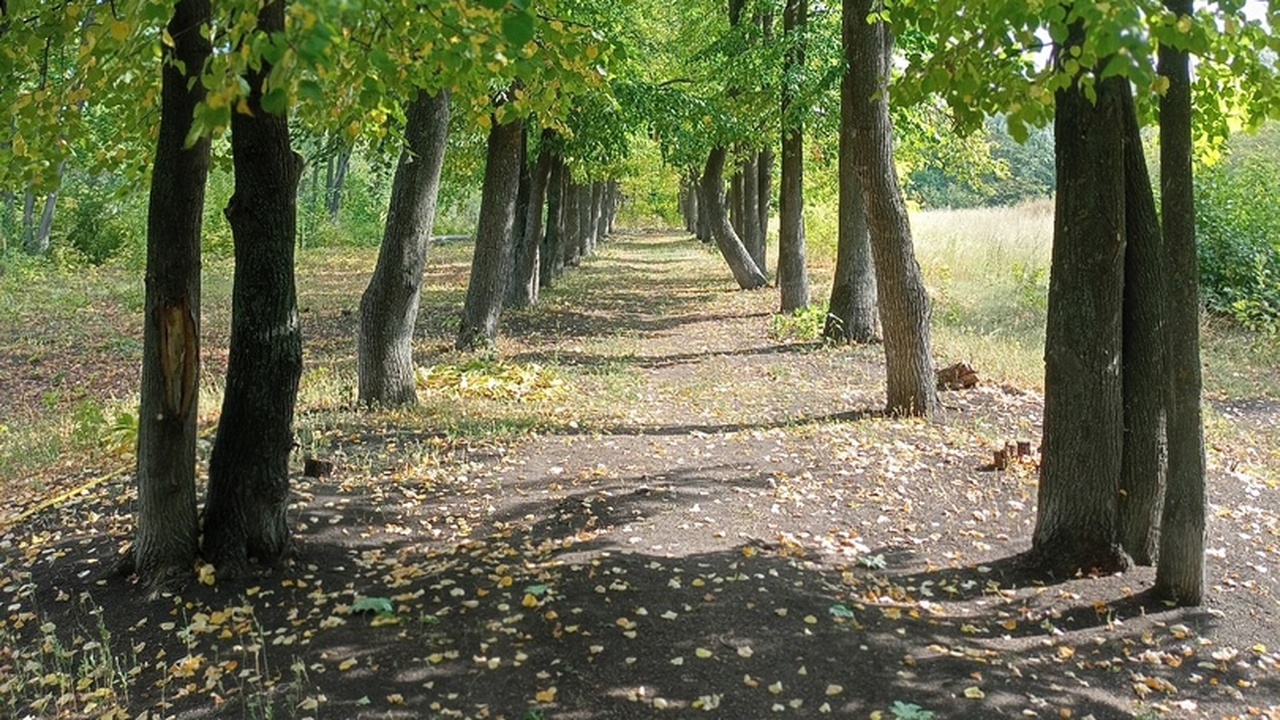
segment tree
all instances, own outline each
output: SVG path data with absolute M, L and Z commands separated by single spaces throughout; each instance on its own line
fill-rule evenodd
M 455 345 L 460 350 L 491 348 L 495 345 L 512 259 L 512 236 L 514 227 L 522 158 L 523 121 L 517 118 L 505 123 L 494 117 L 489 134 L 485 174 L 471 275 L 462 314 L 461 325 Z
M 515 308 L 523 307 L 537 302 L 540 288 L 541 251 L 544 231 L 543 213 L 547 200 L 551 171 L 555 156 L 555 132 L 548 129 L 542 133 L 537 156 L 537 162 L 529 176 L 530 185 L 522 236 L 517 239 L 518 243 L 512 281 L 508 291 L 507 304 Z
M 914 257 L 909 220 L 893 160 L 893 136 L 888 97 L 892 37 L 887 23 L 871 17 L 872 0 L 845 0 L 844 5 L 849 32 L 845 36 L 845 51 L 851 72 L 853 149 L 856 156 L 856 171 L 867 213 L 874 262 L 877 273 L 878 302 L 883 330 L 887 375 L 887 412 L 892 415 L 933 415 L 938 406 L 929 325 L 930 306 L 918 263 Z
M 1125 243 L 1122 348 L 1123 447 L 1118 502 L 1117 532 L 1122 547 L 1138 565 L 1151 565 L 1156 559 L 1166 470 L 1165 373 L 1163 358 L 1163 304 L 1165 291 L 1161 252 L 1161 230 L 1145 156 L 1135 102 L 1127 84 L 1120 90 L 1124 125 L 1124 186 Z
M 780 204 L 778 280 L 781 296 L 781 312 L 790 313 L 807 306 L 810 300 L 808 273 L 806 262 L 805 231 L 803 215 L 804 203 L 804 128 L 802 120 L 790 120 L 797 93 L 794 84 L 805 62 L 805 39 L 808 11 L 808 0 L 787 0 L 784 12 L 784 36 L 787 42 L 782 100 L 783 129 Z
M 205 512 L 203 554 L 225 577 L 243 575 L 252 559 L 270 567 L 279 563 L 288 548 L 289 528 L 286 517 L 289 495 L 288 457 L 293 444 L 292 423 L 302 360 L 294 272 L 294 252 L 296 233 L 296 194 L 303 162 L 290 146 L 288 123 L 279 88 L 268 86 L 273 67 L 265 54 L 259 66 L 246 74 L 246 110 L 230 116 L 235 190 L 224 212 L 232 228 L 235 260 L 231 333 L 226 388 L 209 470 L 209 495 Z M 286 7 L 283 0 L 269 0 L 258 12 L 256 29 L 244 41 L 270 46 L 282 45 Z M 282 102 L 270 109 L 263 103 Z
M 1129 560 L 1117 542 L 1117 498 L 1122 459 L 1123 408 L 1121 371 L 1125 258 L 1125 176 L 1123 90 L 1127 81 L 1115 77 L 1092 86 L 1097 99 L 1091 103 L 1078 72 L 1069 85 L 1056 93 L 1055 137 L 1058 187 L 1045 350 L 1046 365 L 1043 455 L 1032 556 L 1038 566 L 1068 576 L 1081 569 L 1107 573 L 1125 569 Z M 1064 64 L 1070 47 L 1083 41 L 1084 26 L 1077 22 L 1066 45 L 1059 50 L 1055 61 Z
M 1205 451 L 1201 413 L 1201 378 L 1199 330 L 1200 300 L 1198 282 L 1192 161 L 1192 106 L 1188 51 L 1169 42 L 1159 45 L 1159 72 L 1169 85 L 1160 103 L 1161 197 L 1164 231 L 1163 257 L 1166 277 L 1179 279 L 1168 284 L 1165 308 L 1165 342 L 1168 376 L 1167 395 L 1169 462 L 1155 591 L 1186 605 L 1201 604 L 1205 590 Z M 1193 0 L 1166 0 L 1166 7 L 1176 15 L 1175 25 L 1191 19 Z
M 450 95 L 447 88 L 433 92 L 421 89 L 406 110 L 405 142 L 396 170 L 384 234 L 375 271 L 361 299 L 357 356 L 359 381 L 358 399 L 364 404 L 399 405 L 417 402 L 416 383 L 412 353 L 412 343 L 431 231 L 434 224 L 450 116 Z
M 723 146 L 710 151 L 702 177 L 702 199 L 707 211 L 711 234 L 741 289 L 757 289 L 767 285 L 767 278 L 757 266 L 730 223 L 724 201 L 723 174 L 727 151 Z
M 195 107 L 205 99 L 204 84 L 192 80 L 202 71 L 213 47 L 205 34 L 211 20 L 210 0 L 178 0 L 166 29 L 173 42 L 162 47 L 161 111 L 148 210 L 146 292 L 144 308 L 143 354 L 136 479 L 138 487 L 137 531 L 128 564 L 148 588 L 166 587 L 190 574 L 198 549 L 198 523 L 195 480 L 200 338 L 200 244 L 206 181 L 210 165 L 210 139 L 197 137 L 189 147 L 185 146 Z

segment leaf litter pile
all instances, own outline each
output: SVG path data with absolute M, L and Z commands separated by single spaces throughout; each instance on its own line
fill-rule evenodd
M 1038 436 L 1040 396 L 989 382 L 944 395 L 948 414 L 935 424 L 878 418 L 881 350 L 778 345 L 766 336 L 772 295 L 732 293 L 698 249 L 660 235 L 617 241 L 580 276 L 619 337 L 611 346 L 574 332 L 546 333 L 547 315 L 581 309 L 557 301 L 510 319 L 520 361 L 441 361 L 419 374 L 420 388 L 460 402 L 544 403 L 560 419 L 566 403 L 606 391 L 605 365 L 628 374 L 606 408 L 577 407 L 572 422 L 553 422 L 514 439 L 455 436 L 325 415 L 300 420 L 336 463 L 331 475 L 294 482 L 295 551 L 289 566 L 243 583 L 220 582 L 214 567 L 200 566 L 186 590 L 144 603 L 135 584 L 110 572 L 133 532 L 130 478 L 112 479 L 8 526 L 0 540 L 0 713 L 7 717 L 618 718 L 695 717 L 973 718 L 1280 717 L 1276 562 L 1280 537 L 1274 473 L 1237 443 L 1216 443 L 1211 455 L 1210 600 L 1204 609 L 1176 610 L 1145 597 L 1153 572 L 1144 567 L 1120 576 L 1056 578 L 1026 574 L 1016 559 L 1029 545 L 1035 510 L 1036 458 L 1019 456 L 1001 471 L 989 468 L 993 447 Z M 678 284 L 643 274 L 606 294 L 607 262 L 635 262 L 674 245 L 704 278 Z M 1275 432 L 1276 407 L 1223 412 L 1222 427 Z M 688 307 L 652 303 L 656 282 L 683 289 Z

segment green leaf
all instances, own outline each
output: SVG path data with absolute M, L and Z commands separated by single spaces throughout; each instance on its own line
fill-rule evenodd
M 833 604 L 829 609 L 829 613 L 833 616 L 838 618 L 853 619 L 855 616 L 854 612 L 842 603 Z
M 535 31 L 534 18 L 530 15 L 522 13 L 509 16 L 503 20 L 503 36 L 514 45 L 521 47 L 533 39 Z
M 374 612 L 380 615 L 394 615 L 394 608 L 390 599 L 383 597 L 366 597 L 359 600 L 352 605 L 352 612 Z

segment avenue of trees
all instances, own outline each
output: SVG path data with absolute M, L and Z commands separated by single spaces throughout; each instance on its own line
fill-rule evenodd
M 1201 603 L 1204 594 L 1205 456 L 1201 415 L 1193 161 L 1198 148 L 1213 148 L 1230 127 L 1280 115 L 1274 36 L 1238 2 L 1194 5 L 1190 0 L 1055 3 L 845 0 L 839 7 L 808 1 L 450 0 L 425 7 L 403 0 L 367 5 L 297 0 L 138 0 L 62 5 L 0 0 L 2 100 L 10 109 L 0 179 L 10 204 L 21 198 L 33 248 L 47 243 L 58 194 L 67 165 L 149 181 L 136 537 L 127 566 L 150 588 L 184 581 L 200 558 L 229 578 L 278 563 L 288 550 L 289 459 L 302 353 L 294 279 L 300 185 L 320 189 L 320 166 L 306 167 L 296 136 L 323 144 L 325 212 L 337 214 L 354 143 L 373 140 L 397 156 L 376 265 L 359 307 L 359 401 L 368 407 L 414 404 L 413 334 L 449 150 L 460 132 L 482 149 L 474 257 L 456 348 L 489 352 L 499 341 L 503 308 L 529 305 L 607 239 L 624 202 L 622 184 L 633 139 L 652 140 L 681 179 L 680 204 L 688 232 L 717 248 L 739 288 L 757 291 L 775 280 L 783 313 L 812 304 L 804 220 L 807 141 L 817 133 L 836 138 L 839 193 L 838 249 L 824 336 L 835 342 L 882 343 L 886 367 L 885 413 L 930 417 L 940 412 L 930 337 L 930 304 L 918 266 L 899 166 L 913 147 L 896 136 L 896 126 L 943 122 L 974 131 L 997 118 L 1013 139 L 1042 138 L 1051 125 L 1057 193 L 1047 332 L 1043 459 L 1037 525 L 1027 562 L 1059 576 L 1156 563 L 1158 591 L 1180 603 Z M 207 177 L 216 159 L 230 160 L 235 188 L 223 212 L 230 226 L 235 266 L 229 365 L 202 515 L 195 490 L 201 243 Z M 1159 193 L 1149 178 L 1142 131 L 1148 125 L 1159 134 Z M 770 273 L 767 236 L 775 207 L 779 226 L 776 273 Z M 117 129 L 103 146 L 103 122 Z

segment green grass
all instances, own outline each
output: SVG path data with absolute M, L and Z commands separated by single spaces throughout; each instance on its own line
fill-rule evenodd
M 540 307 L 509 313 L 503 322 L 531 329 L 503 340 L 502 357 L 543 365 L 573 390 L 574 402 L 540 399 L 515 402 L 479 398 L 423 397 L 423 406 L 396 418 L 408 431 L 469 442 L 566 428 L 603 426 L 627 416 L 628 409 L 644 403 L 643 366 L 651 328 L 640 317 L 696 321 L 711 306 L 718 312 L 757 312 L 765 300 L 757 293 L 725 294 L 723 263 L 713 251 L 685 240 L 647 244 L 643 262 L 605 255 L 566 275 Z M 137 411 L 136 371 L 141 358 L 142 280 L 140 272 L 124 263 L 82 268 L 9 256 L 0 275 L 0 356 L 12 378 L 36 377 L 22 407 L 11 406 L 0 414 L 0 476 L 37 494 L 45 490 L 47 471 L 64 475 L 72 469 L 111 470 L 132 460 L 120 450 L 125 415 Z M 1014 208 L 925 212 L 913 217 L 918 255 L 934 305 L 934 346 L 938 362 L 969 361 L 986 380 L 1039 390 L 1043 382 L 1043 345 L 1052 218 L 1052 206 L 1042 203 Z M 306 319 L 306 357 L 298 404 L 299 434 L 322 435 L 332 427 L 356 427 L 370 418 L 355 409 L 354 315 L 376 256 L 374 248 L 318 248 L 298 253 L 299 304 Z M 1280 339 L 1246 332 L 1228 321 L 1211 317 L 1203 325 L 1206 396 L 1212 400 L 1280 398 Z M 415 351 L 422 366 L 459 361 L 449 349 L 465 287 L 471 247 L 458 243 L 431 249 Z M 211 434 L 221 402 L 221 372 L 229 323 L 232 264 L 227 258 L 210 258 L 204 264 L 203 297 L 204 372 L 200 399 L 202 430 Z M 821 326 L 820 308 L 792 318 L 776 318 L 766 331 L 779 340 L 808 340 Z M 815 300 L 826 298 L 831 268 L 818 263 L 812 270 Z M 592 330 L 564 340 L 574 322 L 592 322 Z M 715 387 L 711 385 L 688 402 L 715 401 Z M 655 296 L 645 285 L 662 276 L 665 291 Z
M 917 253 L 932 300 L 935 350 L 940 363 L 968 361 L 985 377 L 1036 389 L 1043 383 L 1043 350 L 1052 230 L 1052 206 L 1045 201 L 1013 208 L 989 208 L 924 212 L 913 217 Z

